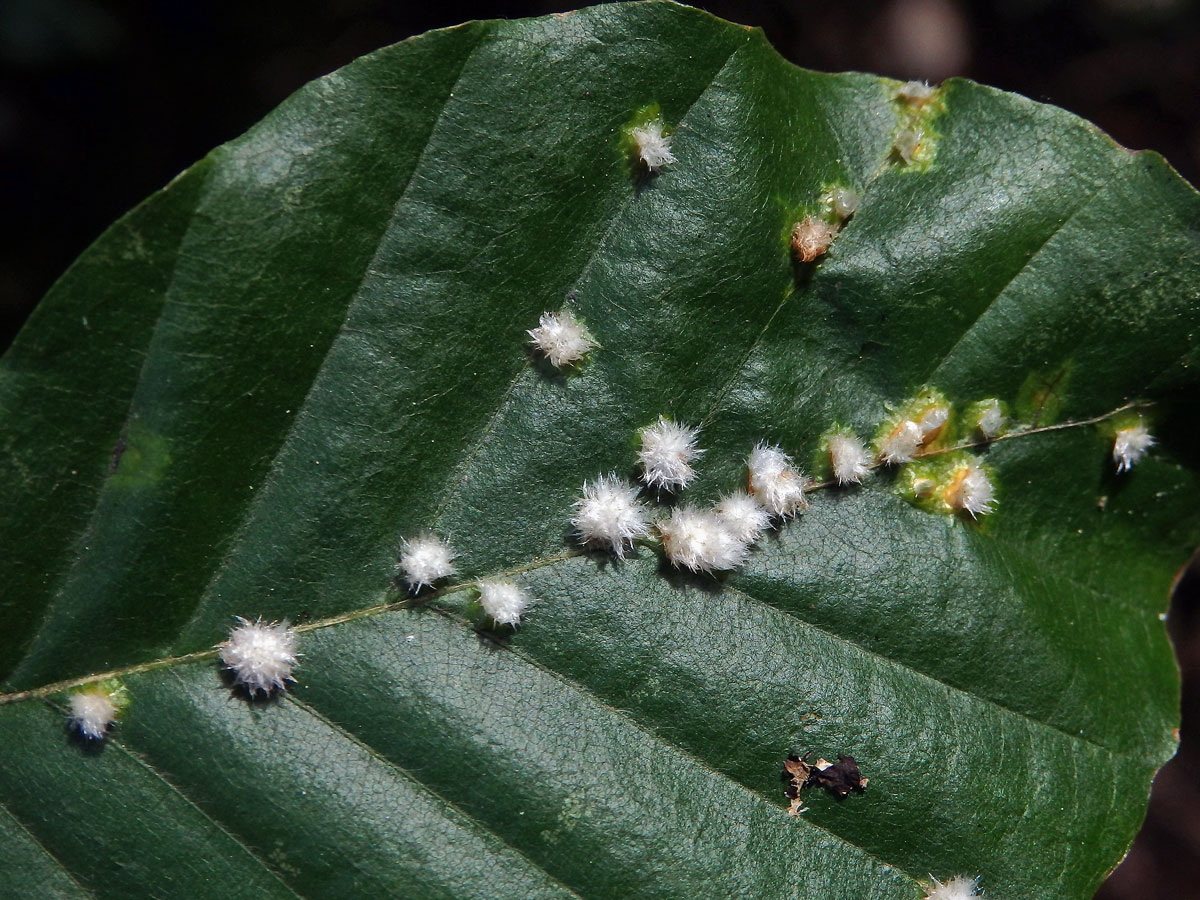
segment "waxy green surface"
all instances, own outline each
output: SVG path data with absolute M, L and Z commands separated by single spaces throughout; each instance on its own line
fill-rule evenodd
M 1130 153 L 1073 115 L 965 81 L 948 82 L 926 117 L 929 160 L 905 167 L 891 149 L 906 114 L 886 79 L 806 72 L 783 61 L 757 33 L 672 4 L 646 3 L 523 21 L 474 23 L 386 48 L 304 88 L 243 137 L 217 149 L 111 228 L 53 288 L 0 367 L 0 680 L 0 885 L 13 896 L 125 898 L 920 898 L 926 876 L 981 875 L 990 898 L 1088 898 L 1138 830 L 1152 774 L 1175 750 L 1179 680 L 1161 620 L 1174 574 L 1200 541 L 1197 436 L 1200 198 L 1155 154 Z M 584 479 L 634 471 L 634 432 L 663 413 L 702 427 L 699 479 L 686 496 L 702 503 L 738 486 L 755 441 L 778 443 L 805 463 L 834 423 L 870 438 L 888 413 L 927 384 L 959 408 L 996 396 L 1018 415 L 1013 436 L 977 449 L 995 478 L 999 510 L 977 521 L 927 512 L 902 498 L 896 474 L 877 469 L 860 488 L 816 490 L 804 515 L 763 539 L 744 568 L 719 580 L 678 575 L 648 546 L 622 562 L 580 553 L 569 537 L 571 506 Z M 255 704 L 230 693 L 211 651 L 238 615 L 299 622 L 302 664 L 287 695 Z M 803 817 L 788 817 L 778 773 L 787 754 L 854 755 L 871 785 L 842 801 L 811 791 Z M 393 582 L 397 541 L 427 529 L 450 536 L 459 554 L 456 584 L 413 604 Z M 103 747 L 69 738 L 64 684 L 118 670 L 132 702 Z M 856 189 L 860 206 L 818 266 L 797 272 L 786 247 L 791 226 L 833 184 Z M 568 376 L 531 362 L 525 330 L 569 302 L 602 346 Z M 516 633 L 479 633 L 470 603 L 473 580 L 510 571 L 540 599 Z M 645 179 L 622 151 L 625 127 L 657 103 L 679 162 Z M 1134 401 L 1160 442 L 1127 476 L 1112 471 L 1111 420 Z

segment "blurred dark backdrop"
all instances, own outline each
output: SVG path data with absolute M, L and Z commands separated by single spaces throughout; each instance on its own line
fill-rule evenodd
M 0 248 L 0 350 L 5 347 L 53 280 L 109 223 L 216 145 L 239 134 L 301 85 L 371 50 L 423 31 L 475 18 L 536 15 L 582 5 L 574 2 L 386 2 L 382 0 L 165 0 L 122 3 L 97 0 L 0 0 L 0 205 L 10 226 Z M 956 74 L 1060 105 L 1097 123 L 1126 147 L 1158 149 L 1193 184 L 1200 175 L 1200 9 L 1191 0 L 1000 0 L 994 3 L 947 0 L 851 0 L 823 3 L 791 0 L 784 2 L 701 2 L 696 4 L 734 21 L 761 26 L 781 53 L 805 67 L 834 71 L 852 69 L 934 81 Z M 1146 827 L 1129 857 L 1097 895 L 1104 900 L 1200 899 L 1200 626 L 1198 577 L 1189 577 L 1175 596 L 1170 622 L 1185 678 L 1181 753 L 1159 774 Z

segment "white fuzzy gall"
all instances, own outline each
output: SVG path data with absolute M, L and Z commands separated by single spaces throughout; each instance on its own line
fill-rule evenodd
M 759 443 L 753 450 L 748 459 L 748 483 L 750 491 L 771 515 L 787 517 L 795 515 L 808 504 L 804 497 L 805 478 L 792 466 L 792 458 L 777 447 Z
M 827 446 L 831 467 L 835 480 L 841 485 L 860 483 L 869 472 L 868 464 L 869 456 L 865 446 L 855 436 L 845 433 L 835 433 L 828 438 Z
M 952 509 L 967 511 L 973 518 L 992 512 L 995 505 L 993 486 L 987 474 L 979 464 L 973 461 L 964 464 L 956 470 L 943 495 L 946 505 Z
M 527 591 L 512 581 L 504 579 L 492 579 L 479 582 L 478 586 L 480 603 L 484 613 L 498 625 L 505 626 L 515 626 L 519 624 L 523 615 L 531 604 L 536 602 Z
M 1000 435 L 1004 429 L 1006 422 L 999 400 L 990 399 L 981 402 L 977 427 L 981 435 L 987 440 L 991 440 Z
M 911 420 L 904 420 L 897 424 L 893 429 L 878 445 L 877 450 L 879 458 L 882 462 L 895 465 L 912 461 L 922 444 L 922 435 L 921 428 L 918 423 Z
M 920 148 L 922 137 L 920 132 L 912 128 L 905 128 L 898 132 L 894 139 L 893 148 L 901 160 L 906 164 L 912 163 Z
M 1145 455 L 1148 449 L 1155 444 L 1155 440 L 1141 420 L 1137 424 L 1117 431 L 1115 436 L 1112 454 L 1118 472 L 1126 472 Z
M 581 497 L 574 504 L 576 511 L 572 523 L 580 540 L 585 546 L 603 548 L 622 558 L 635 540 L 647 537 L 650 533 L 644 507 L 637 499 L 638 489 L 628 485 L 614 474 L 600 476 L 592 482 L 584 482 Z
M 696 448 L 698 430 L 675 422 L 661 415 L 657 422 L 640 430 L 641 448 L 637 454 L 643 470 L 643 480 L 650 488 L 672 490 L 684 487 L 696 477 L 691 464 L 703 451 Z
M 81 735 L 92 740 L 102 740 L 110 727 L 117 719 L 119 710 L 117 704 L 108 692 L 100 688 L 93 687 L 82 690 L 71 695 L 70 700 L 70 725 Z
M 979 877 L 971 878 L 961 875 L 952 877 L 944 883 L 931 876 L 931 884 L 927 891 L 926 900 L 970 900 L 979 896 L 978 889 Z
M 916 421 L 921 433 L 922 443 L 927 443 L 937 436 L 948 420 L 950 411 L 948 407 L 935 405 L 925 410 Z
M 286 622 L 265 623 L 260 619 L 253 622 L 241 617 L 236 618 L 240 624 L 232 629 L 228 640 L 217 645 L 221 662 L 233 673 L 236 684 L 244 687 L 250 694 L 265 693 L 285 689 L 297 661 L 295 634 Z
M 663 124 L 661 120 L 655 119 L 641 126 L 632 129 L 629 133 L 635 144 L 638 159 L 646 168 L 648 172 L 653 173 L 665 166 L 677 162 L 670 148 L 670 139 L 663 134 Z
M 453 575 L 456 571 L 452 562 L 456 555 L 449 543 L 433 535 L 424 535 L 416 539 L 403 541 L 399 561 L 399 566 L 403 579 L 414 594 L 423 586 L 431 586 L 437 581 Z
M 748 544 L 756 540 L 770 525 L 770 515 L 755 497 L 744 491 L 736 491 L 722 498 L 715 508 L 715 513 L 732 536 L 737 540 Z
M 533 347 L 556 368 L 563 368 L 579 361 L 597 345 L 587 329 L 574 317 L 570 310 L 565 309 L 557 313 L 545 312 L 540 316 L 538 328 L 528 330 Z
M 839 221 L 843 222 L 855 213 L 859 202 L 859 196 L 854 190 L 847 188 L 835 188 L 827 195 L 827 203 L 830 210 Z
M 699 509 L 692 505 L 687 504 L 675 509 L 670 518 L 657 523 L 665 554 L 670 562 L 678 568 L 685 568 L 695 572 L 709 572 L 732 569 L 744 562 L 747 552 L 747 544 L 737 538 L 715 512 Z
M 897 88 L 894 95 L 898 99 L 915 107 L 921 107 L 930 100 L 937 91 L 937 87 L 922 81 L 909 81 Z

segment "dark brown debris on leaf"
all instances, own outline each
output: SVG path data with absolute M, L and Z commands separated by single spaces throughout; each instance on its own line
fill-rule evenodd
M 813 767 L 816 771 L 815 782 L 840 798 L 844 797 L 852 791 L 864 792 L 869 779 L 862 777 L 854 757 L 839 754 L 837 763 L 832 764 L 820 758 Z
M 800 792 L 803 788 L 808 786 L 813 767 L 805 761 L 812 751 L 801 757 L 792 754 L 785 760 L 782 780 L 789 782 L 784 794 L 789 798 L 790 802 L 788 813 L 793 816 L 798 816 L 806 810 L 800 797 Z
M 784 793 L 790 800 L 788 815 L 797 816 L 806 811 L 800 795 L 803 789 L 816 785 L 822 787 L 840 799 L 853 791 L 864 792 L 869 779 L 862 777 L 854 757 L 838 754 L 838 763 L 831 763 L 819 757 L 814 764 L 808 762 L 811 750 L 802 756 L 792 755 L 785 760 L 782 780 L 789 783 Z

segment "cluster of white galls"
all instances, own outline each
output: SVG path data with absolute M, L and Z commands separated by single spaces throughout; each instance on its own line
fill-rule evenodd
M 639 498 L 641 491 L 612 473 L 585 483 L 571 522 L 582 545 L 623 557 L 638 540 L 647 539 L 656 530 L 666 557 L 676 566 L 700 573 L 732 569 L 744 562 L 751 544 L 770 526 L 772 515 L 791 516 L 804 505 L 804 480 L 779 449 L 760 446 L 754 449 L 748 462 L 750 491 L 737 491 L 726 496 L 710 510 L 686 502 L 650 526 L 651 508 Z M 639 431 L 640 445 L 638 456 L 644 486 L 657 494 L 673 493 L 687 487 L 697 477 L 693 464 L 704 451 L 697 447 L 698 430 L 664 417 Z

